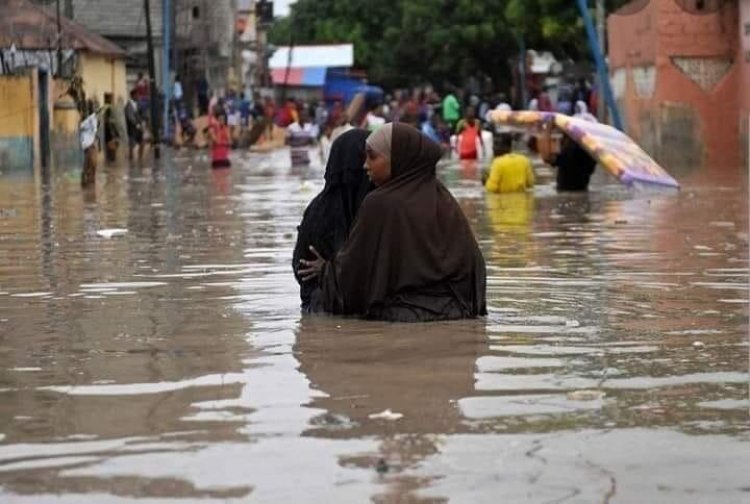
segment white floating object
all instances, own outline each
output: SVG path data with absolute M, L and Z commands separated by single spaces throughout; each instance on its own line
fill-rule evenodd
M 705 343 L 701 341 L 694 341 L 693 343 L 693 347 L 696 349 L 700 350 L 705 348 Z
M 399 413 L 392 412 L 389 408 L 379 413 L 370 414 L 369 417 L 371 419 L 380 419 L 392 421 L 397 420 L 403 417 L 403 414 Z
M 578 401 L 590 401 L 599 400 L 605 397 L 605 392 L 598 390 L 576 390 L 568 393 L 567 396 L 568 399 Z
M 127 229 L 119 228 L 112 228 L 110 229 L 103 229 L 96 232 L 97 235 L 106 238 L 110 238 L 118 236 L 122 236 L 127 233 Z

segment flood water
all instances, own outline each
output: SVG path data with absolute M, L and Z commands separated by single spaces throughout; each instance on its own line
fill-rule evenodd
M 239 502 L 266 503 L 746 503 L 750 500 L 748 398 L 748 176 L 707 171 L 677 175 L 684 187 L 678 194 L 633 193 L 602 176 L 589 194 L 556 195 L 547 173 L 533 195 L 485 196 L 472 167 L 443 166 L 439 173 L 458 199 L 477 235 L 488 265 L 488 317 L 475 321 L 406 325 L 300 315 L 290 259 L 302 210 L 322 186 L 322 169 L 292 170 L 283 152 L 237 156 L 230 171 L 210 171 L 204 156 L 181 152 L 153 167 L 149 163 L 100 168 L 96 194 L 81 194 L 77 172 L 61 170 L 45 184 L 20 175 L 0 175 L 0 501 L 4 503 Z

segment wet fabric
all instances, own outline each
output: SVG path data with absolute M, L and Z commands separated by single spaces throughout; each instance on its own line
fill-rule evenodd
M 300 259 L 314 259 L 308 248 L 312 245 L 326 259 L 332 258 L 345 242 L 363 199 L 373 187 L 363 169 L 365 161 L 365 141 L 369 135 L 367 131 L 354 129 L 341 134 L 333 143 L 326 167 L 324 189 L 310 203 L 304 213 L 302 221 L 298 228 L 298 236 L 293 255 L 293 268 L 295 276 L 300 285 L 300 294 L 303 310 L 316 310 L 316 306 L 311 306 L 312 293 L 317 287 L 317 281 L 303 282 L 298 273 Z
M 486 314 L 486 280 L 485 263 L 469 224 L 455 199 L 436 177 L 436 164 L 443 153 L 441 147 L 412 127 L 399 123 L 393 125 L 391 160 L 392 179 L 369 194 L 364 200 L 348 240 L 332 261 L 327 262 L 321 276 L 321 289 L 324 309 L 331 313 L 370 319 L 410 322 L 471 318 Z
M 510 153 L 496 157 L 491 164 L 489 177 L 484 186 L 488 192 L 500 193 L 521 192 L 533 188 L 535 180 L 532 165 L 530 161 L 526 156 L 516 153 Z
M 552 163 L 557 169 L 556 185 L 557 191 L 586 191 L 591 177 L 596 167 L 596 161 L 581 147 L 573 141 L 568 141 L 555 158 Z
M 385 158 L 386 158 L 390 161 L 392 148 L 392 141 L 393 123 L 389 123 L 384 126 L 369 136 L 367 140 L 367 146 Z

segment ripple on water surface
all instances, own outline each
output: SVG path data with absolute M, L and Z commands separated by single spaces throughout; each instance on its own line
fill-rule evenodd
M 304 207 L 322 186 L 322 165 L 290 170 L 286 150 L 271 153 L 234 153 L 232 170 L 209 170 L 205 154 L 182 153 L 154 168 L 148 163 L 102 167 L 96 192 L 82 195 L 75 176 L 57 173 L 53 185 L 38 186 L 31 177 L 0 177 L 0 201 L 15 208 L 0 217 L 0 499 L 4 502 L 359 502 L 564 502 L 742 502 L 747 495 L 747 218 L 747 179 L 719 187 L 686 187 L 675 196 L 630 193 L 601 177 L 591 194 L 555 195 L 551 172 L 541 170 L 535 195 L 484 195 L 476 166 L 447 162 L 438 169 L 469 219 L 487 260 L 489 316 L 484 320 L 415 325 L 388 324 L 327 317 L 300 317 L 297 288 L 289 268 L 297 227 Z M 102 230 L 123 230 L 109 239 L 96 234 Z

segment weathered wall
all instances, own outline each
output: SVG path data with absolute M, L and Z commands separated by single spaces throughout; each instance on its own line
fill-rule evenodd
M 742 116 L 740 119 L 740 145 L 743 161 L 743 165 L 750 169 L 750 147 L 749 143 L 750 131 L 750 0 L 739 0 L 740 9 L 739 24 L 740 43 L 738 49 L 737 60 L 740 66 L 740 72 L 738 88 L 739 90 L 739 104 Z
M 611 16 L 609 20 L 610 59 L 614 77 L 623 81 L 619 95 L 629 132 L 666 167 L 678 171 L 683 168 L 705 165 L 718 168 L 738 166 L 740 147 L 739 121 L 740 65 L 736 61 L 739 38 L 737 4 L 726 4 L 720 13 L 693 15 L 682 11 L 673 0 L 652 0 L 648 6 L 636 14 L 625 16 Z
M 652 155 L 658 155 L 658 139 L 655 123 L 656 112 L 653 102 L 656 72 L 657 44 L 657 5 L 653 1 L 636 14 L 610 16 L 608 23 L 608 36 L 609 58 L 615 98 L 622 113 L 628 133 L 632 136 Z
M 37 126 L 38 108 L 36 104 L 35 81 L 34 76 L 30 74 L 23 76 L 0 76 L 0 171 L 6 172 L 33 168 L 34 158 L 34 146 L 35 130 Z
M 119 99 L 126 100 L 128 96 L 126 82 L 126 69 L 124 60 L 110 58 L 98 55 L 82 53 L 79 58 L 79 71 L 84 83 L 84 88 L 87 98 L 96 98 L 102 105 L 104 93 L 113 93 L 115 100 Z
M 58 168 L 67 168 L 77 166 L 81 166 L 83 158 L 79 140 L 79 131 L 80 117 L 76 105 L 71 98 L 67 96 L 63 96 L 55 101 L 53 107 L 51 141 L 51 149 L 54 166 Z

